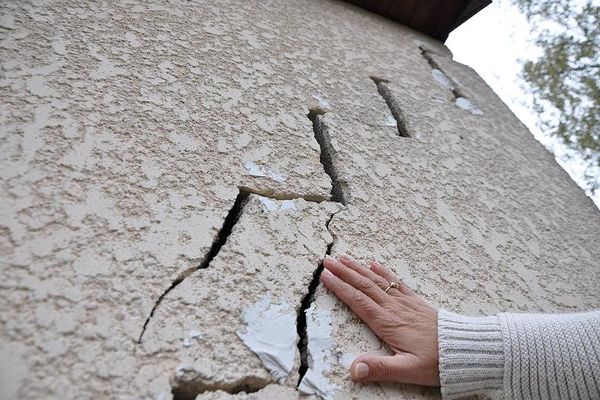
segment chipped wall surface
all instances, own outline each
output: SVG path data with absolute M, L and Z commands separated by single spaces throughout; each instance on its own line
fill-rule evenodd
M 326 398 L 438 398 L 438 390 L 402 385 L 354 385 L 346 370 L 353 357 L 365 351 L 388 351 L 368 329 L 317 283 L 321 256 L 346 252 L 365 262 L 375 257 L 393 268 L 402 279 L 435 305 L 474 315 L 499 311 L 569 311 L 599 307 L 600 213 L 474 71 L 453 61 L 446 47 L 414 31 L 339 1 L 276 1 L 256 2 L 162 1 L 84 2 L 78 1 L 2 2 L 0 16 L 0 194 L 0 322 L 1 398 L 101 398 L 296 399 L 310 392 Z

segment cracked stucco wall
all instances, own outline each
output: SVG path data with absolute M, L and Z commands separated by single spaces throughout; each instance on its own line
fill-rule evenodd
M 437 398 L 438 390 L 399 385 L 355 385 L 345 371 L 352 357 L 364 351 L 386 351 L 377 338 L 316 282 L 320 256 L 347 252 L 365 262 L 375 257 L 393 268 L 410 286 L 436 305 L 472 315 L 506 310 L 567 311 L 599 307 L 600 215 L 591 202 L 474 71 L 454 61 L 445 46 L 404 27 L 338 1 L 171 1 L 106 2 L 38 1 L 0 3 L 0 361 L 0 398 L 249 398 L 299 398 L 298 381 L 304 375 L 300 388 L 331 398 L 376 398 L 386 393 L 396 398 Z

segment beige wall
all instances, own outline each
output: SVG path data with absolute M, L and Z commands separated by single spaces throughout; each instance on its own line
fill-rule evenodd
M 0 194 L 0 326 L 1 398 L 158 398 L 229 398 L 228 392 L 253 391 L 257 398 L 296 398 L 300 364 L 309 368 L 302 389 L 318 391 L 326 398 L 374 398 L 383 392 L 398 398 L 437 397 L 437 391 L 393 385 L 352 385 L 345 370 L 349 360 L 364 351 L 387 351 L 368 330 L 312 278 L 322 255 L 346 252 L 365 262 L 375 257 L 390 266 L 412 287 L 438 306 L 475 315 L 503 310 L 566 311 L 599 307 L 600 214 L 593 204 L 473 70 L 454 62 L 443 45 L 396 24 L 338 1 L 280 1 L 263 2 L 207 1 L 136 2 L 3 2 L 0 6 Z M 474 108 L 466 110 L 456 105 L 456 96 L 465 97 Z M 300 347 L 309 357 L 299 356 L 298 333 L 309 341 Z M 301 312 L 310 305 L 306 333 Z M 401 137 L 391 114 L 402 121 Z

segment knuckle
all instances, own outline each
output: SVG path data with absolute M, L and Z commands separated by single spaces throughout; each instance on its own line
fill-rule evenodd
M 397 314 L 398 310 L 394 303 L 386 303 L 381 307 L 391 315 Z
M 375 364 L 375 368 L 378 372 L 379 378 L 385 380 L 390 379 L 390 373 L 391 375 L 390 369 L 386 363 L 381 360 L 379 360 L 374 363 Z
M 384 290 L 386 289 L 389 283 L 384 279 L 380 278 L 376 278 L 376 282 L 377 286 Z
M 362 279 L 358 282 L 357 287 L 357 288 L 363 292 L 368 292 L 374 289 L 374 283 L 371 281 L 367 279 Z
M 352 291 L 349 297 L 351 302 L 354 304 L 361 305 L 365 303 L 365 299 L 364 295 L 360 292 L 356 291 Z

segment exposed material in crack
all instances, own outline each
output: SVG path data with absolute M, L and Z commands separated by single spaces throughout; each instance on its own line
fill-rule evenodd
M 250 376 L 229 384 L 208 384 L 192 381 L 178 380 L 172 388 L 173 400 L 193 400 L 200 394 L 207 392 L 212 392 L 220 390 L 230 394 L 245 393 L 254 393 L 263 389 L 268 385 L 273 383 L 261 378 Z
M 330 177 L 332 185 L 331 196 L 331 200 L 345 205 L 348 189 L 347 182 L 340 179 L 334 160 L 335 150 L 332 145 L 330 136 L 326 125 L 323 120 L 325 113 L 322 109 L 311 109 L 306 116 L 312 121 L 315 138 L 320 146 L 320 161 L 323 166 L 325 173 Z
M 300 355 L 299 377 L 297 386 L 299 386 L 309 367 L 308 352 L 307 319 L 306 312 L 313 301 L 315 293 L 320 283 L 320 276 L 323 270 L 323 262 L 321 261 L 313 273 L 313 275 L 307 291 L 301 302 L 300 308 L 298 310 L 296 325 L 298 337 L 298 348 Z M 339 211 L 333 213 L 326 223 L 326 227 L 332 236 L 333 240 L 327 245 L 325 255 L 331 255 L 331 250 L 335 242 L 335 237 L 329 228 L 329 226 L 334 217 Z
M 248 190 L 240 188 L 234 204 L 228 213 L 221 228 L 218 232 L 213 242 L 209 251 L 205 256 L 200 265 L 196 267 L 189 268 L 179 275 L 157 300 L 144 324 L 137 343 L 140 344 L 147 327 L 156 310 L 166 295 L 196 270 L 207 268 L 210 263 L 219 252 L 231 233 L 234 226 L 238 221 L 244 206 L 250 194 Z
M 475 115 L 483 115 L 483 113 L 463 92 L 460 88 L 460 85 L 453 79 L 444 72 L 427 49 L 422 46 L 418 46 L 422 55 L 432 69 L 432 74 L 435 80 L 443 86 L 452 91 L 453 98 L 452 100 L 456 106 Z
M 287 200 L 293 200 L 302 199 L 309 202 L 320 203 L 329 200 L 325 197 L 320 195 L 303 195 L 298 193 L 292 192 L 280 191 L 276 191 L 272 189 L 267 189 L 253 188 L 245 186 L 241 186 L 239 190 L 251 194 L 255 194 L 259 196 L 266 197 L 271 199 L 280 201 Z
M 443 70 L 438 64 L 432 56 L 430 52 L 422 46 L 419 46 L 420 52 L 424 59 L 425 59 L 432 69 L 432 71 L 438 71 L 441 75 L 447 82 L 447 84 L 442 84 L 451 90 L 455 100 L 461 97 L 465 98 L 465 96 L 462 92 L 458 86 Z
M 383 98 L 388 106 L 392 115 L 396 121 L 397 129 L 400 137 L 411 137 L 408 130 L 407 125 L 406 118 L 399 103 L 394 97 L 388 85 L 389 81 L 384 79 L 379 78 L 371 75 L 371 79 L 376 85 L 379 93 Z

